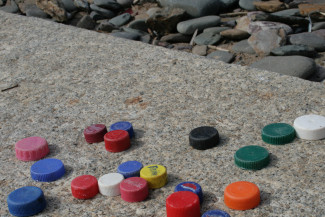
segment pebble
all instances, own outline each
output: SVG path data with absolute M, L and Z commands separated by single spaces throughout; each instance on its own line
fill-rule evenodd
M 173 34 L 169 34 L 164 36 L 159 40 L 161 41 L 171 43 L 188 43 L 190 42 L 192 37 L 190 35 L 186 35 L 179 33 L 175 33 Z
M 96 22 L 88 15 L 86 15 L 82 17 L 79 21 L 76 26 L 80 28 L 84 28 L 90 30 L 94 29 L 96 25 Z
M 2 6 L 6 4 L 6 0 L 0 0 L 0 6 Z
M 288 56 L 297 55 L 301 56 L 314 57 L 317 53 L 314 48 L 303 45 L 286 45 L 281 47 L 275 48 L 271 50 L 271 54 L 275 56 Z
M 207 52 L 208 47 L 205 45 L 197 45 L 192 48 L 192 53 L 197 55 L 204 56 L 208 53 Z
M 184 34 L 193 34 L 197 28 L 200 31 L 204 29 L 209 27 L 213 27 L 217 26 L 220 22 L 220 20 L 221 20 L 219 16 L 204 16 L 206 17 L 195 18 L 197 19 L 192 19 L 178 23 L 177 28 L 178 32 Z
M 90 7 L 90 9 L 96 12 L 102 16 L 103 17 L 107 19 L 113 18 L 115 15 L 115 13 L 113 11 L 102 8 L 94 4 L 91 4 Z
M 115 1 L 123 7 L 126 8 L 132 7 L 131 6 L 133 2 L 133 0 L 117 0 Z
M 307 57 L 299 56 L 268 56 L 250 65 L 250 67 L 257 68 L 269 71 L 271 71 L 286 75 L 302 78 L 307 78 L 315 73 L 316 67 L 314 60 Z
M 290 34 L 293 32 L 292 28 L 288 25 L 282 23 L 266 21 L 258 21 L 254 22 L 251 22 L 249 25 L 247 32 L 248 32 L 251 34 L 255 33 L 262 30 L 279 29 L 284 29 L 286 33 L 286 34 Z
M 220 31 L 220 35 L 225 38 L 232 40 L 241 40 L 246 39 L 251 35 L 247 32 L 239 29 L 227 29 L 229 30 L 225 30 L 221 32 Z
M 256 9 L 255 5 L 253 3 L 256 1 L 261 1 L 259 0 L 239 0 L 239 6 L 243 9 L 250 11 L 255 11 Z
M 225 51 L 215 51 L 207 55 L 208 58 L 212 58 L 218 60 L 218 61 L 222 61 L 228 63 L 232 62 L 234 60 L 235 56 L 235 55 L 229 52 Z
M 325 51 L 325 39 L 319 36 L 312 33 L 302 33 L 298 34 L 295 34 L 290 36 L 289 40 L 291 44 L 298 45 L 304 45 L 309 46 L 314 48 L 318 51 Z
M 31 17 L 36 17 L 45 19 L 48 18 L 48 14 L 47 14 L 36 6 L 35 4 L 31 5 L 26 6 L 26 16 Z
M 120 11 L 122 8 L 122 6 L 115 1 L 113 0 L 94 0 L 94 4 L 98 6 L 99 7 L 114 11 Z
M 312 29 L 313 31 L 321 29 L 325 29 L 325 22 L 316 22 L 318 23 L 313 23 Z
M 241 53 L 254 54 L 256 53 L 254 49 L 252 48 L 248 42 L 248 40 L 243 40 L 241 41 L 236 43 L 232 46 L 231 50 L 234 52 Z
M 291 8 L 293 9 L 290 9 L 279 11 L 272 13 L 272 15 L 283 16 L 300 16 L 300 14 L 299 9 L 295 8 Z
M 48 14 L 55 20 L 58 22 L 63 22 L 67 21 L 67 14 L 66 10 L 62 7 L 61 8 L 62 4 L 57 0 L 45 0 L 47 1 L 40 0 L 36 0 L 36 4 L 38 8 L 39 8 L 43 11 Z
M 201 1 L 195 0 L 158 0 L 158 3 L 164 7 L 180 8 L 185 10 L 191 17 L 201 17 L 209 15 L 218 14 L 221 3 L 220 0 L 199 0 Z
M 141 35 L 133 33 L 127 32 L 116 32 L 111 34 L 110 35 L 112 36 L 126 39 L 138 41 L 141 39 Z
M 106 19 L 105 18 L 105 16 L 103 16 L 95 11 L 92 11 L 89 16 L 95 21 L 100 20 Z
M 271 51 L 272 49 L 285 45 L 286 41 L 286 35 L 283 29 L 272 29 L 268 30 L 263 30 L 253 34 L 248 40 L 248 42 L 253 49 L 254 49 L 257 54 L 262 55 L 268 55 Z
M 148 33 L 140 30 L 127 27 L 123 27 L 122 30 L 126 32 L 129 32 L 130 33 L 139 35 L 141 37 L 148 35 Z
M 74 0 L 74 5 L 81 10 L 88 11 L 89 11 L 89 2 L 88 4 L 87 0 Z
M 66 11 L 71 12 L 72 12 L 77 10 L 77 7 L 75 5 L 73 0 L 62 0 L 63 7 L 64 7 Z
M 232 29 L 229 27 L 209 27 L 211 28 L 207 28 L 202 31 L 205 32 L 212 32 L 218 34 L 223 31 L 226 30 Z
M 123 14 L 122 14 L 111 19 L 109 22 L 115 26 L 120 27 L 124 25 L 130 21 L 132 17 L 131 16 L 129 13 L 125 13 Z
M 195 37 L 194 42 L 198 45 L 212 45 L 216 44 L 221 40 L 221 36 L 218 34 L 216 34 L 212 32 L 204 32 L 206 33 L 202 33 Z
M 286 9 L 285 5 L 281 2 L 280 1 L 276 1 L 272 0 L 274 1 L 266 1 L 254 2 L 253 4 L 255 5 L 256 9 L 262 11 L 271 13 L 279 11 Z
M 19 9 L 17 5 L 14 0 L 10 0 L 10 5 L 7 4 L 6 6 L 0 7 L 0 10 L 4 11 L 8 13 L 16 13 L 20 10 Z
M 139 20 L 135 20 L 129 23 L 128 27 L 134 29 L 140 30 L 146 32 L 148 31 L 148 27 L 146 23 L 146 20 L 144 19 L 137 19 Z

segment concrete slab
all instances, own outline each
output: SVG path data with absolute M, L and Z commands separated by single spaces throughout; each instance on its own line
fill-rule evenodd
M 6 196 L 17 188 L 29 185 L 42 187 L 49 205 L 39 216 L 165 216 L 165 200 L 179 182 L 188 180 L 198 182 L 202 187 L 206 198 L 201 208 L 201 213 L 213 209 L 223 209 L 233 216 L 322 216 L 325 212 L 324 200 L 325 190 L 325 141 L 307 141 L 296 139 L 292 143 L 281 146 L 268 145 L 261 141 L 261 130 L 267 123 L 282 122 L 292 124 L 296 117 L 307 114 L 325 115 L 325 83 L 315 83 L 301 79 L 234 65 L 230 65 L 190 54 L 121 39 L 90 31 L 75 28 L 35 18 L 29 18 L 0 12 L 0 128 L 1 153 L 0 188 L 0 216 L 9 215 L 6 203 Z M 78 175 L 89 174 L 97 177 L 116 170 L 119 164 L 128 160 L 139 160 L 145 165 L 156 163 L 167 166 L 169 183 L 163 188 L 150 191 L 149 199 L 140 203 L 128 203 L 115 196 L 111 198 L 98 195 L 93 199 L 84 201 L 72 198 L 69 182 Z M 29 136 L 43 136 L 49 143 L 51 152 L 48 158 L 59 158 L 66 164 L 67 172 L 63 179 L 50 183 L 39 183 L 30 179 L 30 166 L 35 162 L 20 162 L 15 157 L 14 144 L 19 140 Z M 107 153 L 103 143 L 87 144 L 83 137 L 83 129 L 94 122 L 108 125 L 120 120 L 127 120 L 133 123 L 136 135 L 129 150 L 121 153 Z M 223 202 L 223 191 L 228 184 L 241 180 L 252 181 L 261 189 L 261 204 L 253 210 L 241 211 L 230 210 Z M 267 168 L 255 172 L 243 170 L 235 166 L 233 157 L 236 150 L 244 145 L 260 145 L 270 150 L 272 162 Z M 221 144 L 213 149 L 202 151 L 194 150 L 189 146 L 188 135 L 191 129 L 202 125 L 215 126 L 221 135 Z

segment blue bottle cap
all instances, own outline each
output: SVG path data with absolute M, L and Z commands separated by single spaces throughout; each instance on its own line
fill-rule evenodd
M 8 195 L 7 200 L 8 208 L 10 213 L 15 216 L 29 216 L 34 215 L 44 210 L 46 206 L 46 203 L 45 198 L 43 192 L 40 188 L 32 186 L 26 186 L 15 190 Z
M 139 177 L 140 175 L 140 171 L 143 167 L 142 163 L 141 163 L 137 161 L 128 161 L 119 165 L 117 169 L 117 172 L 121 174 L 126 178 L 133 177 Z
M 174 192 L 183 191 L 190 191 L 198 195 L 199 199 L 200 199 L 200 203 L 204 202 L 203 201 L 203 194 L 202 189 L 200 185 L 194 182 L 183 182 L 179 184 L 175 187 L 175 188 Z
M 204 217 L 230 217 L 230 215 L 224 211 L 220 210 L 211 210 L 206 212 L 201 216 Z
M 130 122 L 122 121 L 121 122 L 117 122 L 111 125 L 110 127 L 110 131 L 115 130 L 124 130 L 128 132 L 131 139 L 134 135 L 134 133 L 132 125 Z
M 43 159 L 45 160 L 40 160 L 35 163 L 32 165 L 30 170 L 32 179 L 43 182 L 51 182 L 56 180 L 62 177 L 65 173 L 65 169 L 63 164 L 61 160 L 55 159 Z

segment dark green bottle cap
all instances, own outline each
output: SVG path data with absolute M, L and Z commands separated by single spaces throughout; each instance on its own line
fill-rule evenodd
M 263 168 L 267 166 L 268 165 L 270 160 L 269 153 L 265 148 L 258 146 L 247 146 L 243 147 L 238 150 L 237 151 L 234 156 L 235 160 L 235 164 L 239 167 L 245 169 L 254 170 L 258 170 Z
M 262 129 L 262 140 L 267 143 L 275 145 L 280 145 L 284 144 L 289 143 L 295 139 L 296 135 L 294 128 L 290 125 L 285 123 L 274 123 L 266 126 Z

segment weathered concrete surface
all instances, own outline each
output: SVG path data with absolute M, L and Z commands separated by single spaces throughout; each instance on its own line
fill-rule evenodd
M 282 146 L 274 146 L 263 143 L 260 136 L 262 127 L 272 122 L 284 122 L 292 124 L 296 117 L 307 114 L 325 115 L 325 83 L 314 83 L 297 78 L 227 64 L 189 54 L 112 37 L 102 34 L 37 19 L 8 14 L 0 12 L 0 84 L 1 90 L 18 83 L 18 87 L 0 93 L 0 156 L 1 164 L 0 177 L 1 197 L 0 216 L 8 216 L 6 197 L 14 189 L 27 185 L 42 187 L 49 204 L 41 216 L 165 216 L 165 199 L 180 181 L 191 180 L 200 183 L 205 193 L 205 199 L 200 212 L 218 208 L 227 211 L 233 216 L 322 216 L 325 212 L 324 200 L 325 190 L 325 146 L 324 141 L 307 141 L 295 139 L 293 143 Z M 127 203 L 116 197 L 110 198 L 98 195 L 93 199 L 84 201 L 75 199 L 71 196 L 70 181 L 78 175 L 89 174 L 99 177 L 107 173 L 116 171 L 118 164 L 128 160 L 139 160 L 145 165 L 156 163 L 167 166 L 169 182 L 164 188 L 150 191 L 150 197 L 142 203 Z M 32 162 L 22 162 L 15 159 L 14 145 L 19 139 L 35 135 L 44 137 L 49 141 L 51 153 L 48 157 L 61 159 L 66 165 L 67 173 L 63 178 L 52 183 L 39 183 L 31 180 L 29 172 Z M 132 142 L 132 148 L 122 153 L 107 153 L 103 143 L 90 145 L 85 142 L 82 132 L 85 127 L 93 123 L 103 123 L 109 125 L 120 120 L 130 120 L 134 125 L 136 137 Z M 227 208 L 223 201 L 223 192 L 228 183 L 244 180 L 256 183 L 261 191 L 262 202 L 256 209 L 245 211 L 234 211 Z M 238 169 L 233 162 L 233 156 L 236 150 L 244 145 L 260 145 L 267 148 L 272 154 L 272 163 L 265 169 L 254 172 Z M 190 130 L 201 125 L 215 126 L 221 134 L 221 144 L 213 149 L 204 151 L 193 150 L 188 144 L 188 134 Z

